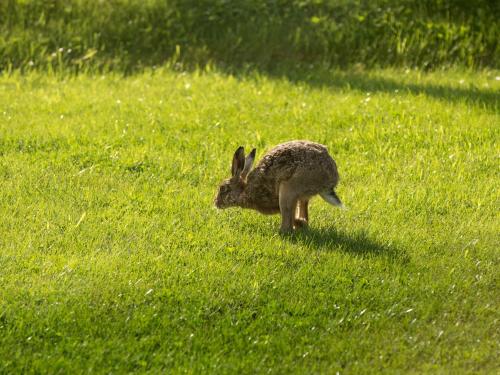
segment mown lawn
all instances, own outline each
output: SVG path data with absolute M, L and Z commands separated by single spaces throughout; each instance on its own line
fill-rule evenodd
M 424 74 L 416 71 L 298 72 L 276 77 L 253 73 L 231 76 L 216 71 L 183 73 L 160 69 L 124 78 L 116 74 L 102 75 L 52 76 L 39 73 L 0 76 L 0 372 L 122 373 L 135 371 L 197 373 L 495 373 L 499 369 L 499 193 L 500 73 L 449 71 Z M 219 182 L 229 174 L 231 156 L 237 146 L 257 147 L 258 159 L 275 144 L 292 139 L 310 139 L 327 145 L 338 164 L 341 180 L 337 192 L 350 210 L 339 211 L 317 198 L 311 205 L 311 229 L 286 238 L 278 235 L 279 217 L 238 210 L 216 211 L 211 204 Z

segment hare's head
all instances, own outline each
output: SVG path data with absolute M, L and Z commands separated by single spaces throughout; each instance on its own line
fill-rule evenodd
M 238 206 L 240 201 L 240 197 L 244 190 L 246 185 L 246 178 L 252 167 L 255 157 L 256 150 L 254 148 L 249 155 L 245 159 L 244 148 L 240 146 L 236 151 L 233 157 L 231 172 L 232 176 L 221 183 L 219 187 L 217 195 L 214 201 L 215 206 L 220 209 L 222 209 L 234 206 Z

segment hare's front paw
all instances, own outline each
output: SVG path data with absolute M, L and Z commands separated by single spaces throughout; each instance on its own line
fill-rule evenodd
M 300 228 L 304 228 L 308 226 L 308 223 L 306 219 L 302 218 L 298 218 L 294 219 L 294 228 L 298 229 Z

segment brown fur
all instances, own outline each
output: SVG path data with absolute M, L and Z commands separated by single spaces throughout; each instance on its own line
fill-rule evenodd
M 281 232 L 286 232 L 308 224 L 308 203 L 310 198 L 317 194 L 333 190 L 338 182 L 339 178 L 335 162 L 329 154 L 325 146 L 307 141 L 291 141 L 277 146 L 264 155 L 256 167 L 249 172 L 255 151 L 250 154 L 243 164 L 244 151 L 240 147 L 233 158 L 232 177 L 221 184 L 215 202 L 216 207 L 223 208 L 234 206 L 253 209 L 265 214 L 272 214 L 281 213 L 282 219 Z

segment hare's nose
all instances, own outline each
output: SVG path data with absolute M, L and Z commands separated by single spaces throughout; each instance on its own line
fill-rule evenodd
M 215 200 L 214 198 L 214 204 L 216 208 L 220 208 L 220 203 L 221 203 L 219 199 L 218 201 L 217 197 Z

